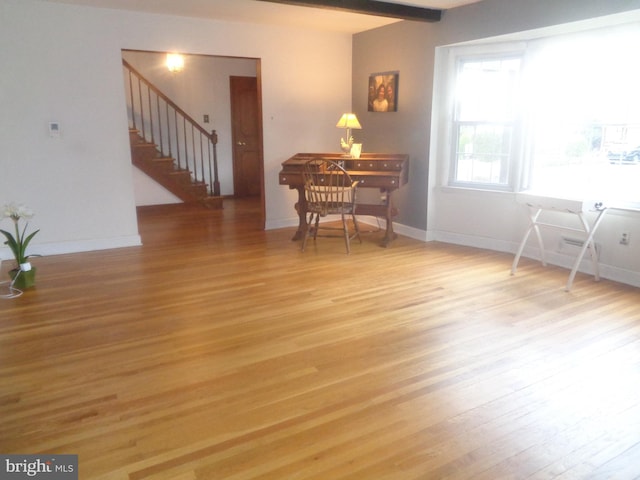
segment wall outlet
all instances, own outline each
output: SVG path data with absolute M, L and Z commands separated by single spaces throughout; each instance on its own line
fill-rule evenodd
M 630 239 L 630 234 L 627 232 L 623 232 L 621 235 L 619 242 L 622 245 L 629 245 Z

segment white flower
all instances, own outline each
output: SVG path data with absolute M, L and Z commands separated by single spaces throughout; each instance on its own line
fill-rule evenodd
M 23 204 L 17 204 L 14 202 L 4 205 L 3 210 L 3 214 L 2 218 L 10 218 L 17 222 L 21 218 L 28 219 L 33 218 L 34 212 Z
M 6 238 L 5 244 L 11 249 L 18 265 L 26 263 L 29 256 L 25 253 L 30 242 L 39 230 L 26 235 L 28 220 L 21 231 L 19 225 L 20 218 L 29 219 L 35 214 L 23 204 L 12 203 L 3 205 L 5 206 L 0 211 L 2 215 L 0 219 L 9 218 L 13 221 L 15 233 L 0 229 L 0 233 Z

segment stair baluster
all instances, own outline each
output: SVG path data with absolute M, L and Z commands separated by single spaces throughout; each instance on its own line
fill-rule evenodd
M 184 201 L 201 201 L 209 206 L 221 207 L 220 184 L 218 176 L 217 153 L 216 147 L 218 139 L 214 129 L 210 134 L 123 58 L 124 73 L 129 78 L 125 85 L 129 88 L 127 109 L 131 134 L 132 160 L 141 169 Z M 166 166 L 170 158 L 171 170 Z M 156 170 L 163 175 L 149 173 Z M 160 113 L 164 108 L 165 114 Z

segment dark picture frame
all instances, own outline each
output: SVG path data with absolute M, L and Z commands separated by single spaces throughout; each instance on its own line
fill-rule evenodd
M 399 72 L 383 72 L 370 74 L 368 88 L 368 111 L 373 112 L 397 112 L 398 106 L 398 96 Z

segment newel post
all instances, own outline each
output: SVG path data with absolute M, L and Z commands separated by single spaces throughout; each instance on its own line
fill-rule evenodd
M 217 148 L 218 138 L 216 130 L 212 130 L 211 135 L 211 140 L 213 144 L 213 169 L 214 175 L 213 188 L 213 192 L 214 196 L 220 196 L 220 184 L 218 174 Z

